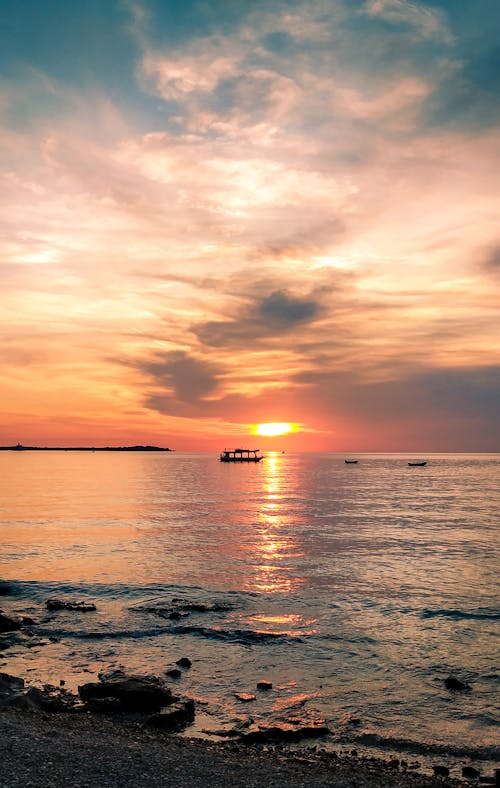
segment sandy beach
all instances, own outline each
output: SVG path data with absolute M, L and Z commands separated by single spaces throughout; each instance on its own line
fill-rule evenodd
M 0 741 L 1 783 L 4 788 L 61 788 L 66 785 L 81 788 L 179 786 L 190 788 L 201 785 L 214 786 L 276 787 L 280 786 L 320 788 L 339 788 L 388 786 L 414 788 L 436 785 L 446 786 L 471 785 L 466 781 L 427 777 L 383 762 L 309 751 L 293 754 L 276 748 L 248 746 L 234 743 L 213 744 L 146 729 L 138 722 L 118 720 L 90 714 L 50 714 L 9 709 L 0 713 Z

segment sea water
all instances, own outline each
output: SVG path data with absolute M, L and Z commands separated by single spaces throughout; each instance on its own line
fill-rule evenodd
M 0 575 L 9 594 L 0 599 L 3 609 L 31 616 L 36 621 L 29 649 L 24 639 L 0 653 L 0 670 L 21 676 L 33 684 L 64 682 L 71 690 L 103 671 L 119 668 L 136 673 L 163 675 L 182 656 L 193 663 L 175 682 L 176 690 L 197 700 L 197 733 L 212 736 L 249 717 L 261 725 L 326 721 L 335 743 L 490 758 L 496 753 L 499 699 L 498 520 L 500 455 L 428 455 L 426 467 L 408 467 L 413 456 L 389 454 L 357 455 L 358 464 L 346 464 L 342 454 L 270 454 L 259 464 L 223 464 L 211 453 L 0 452 Z M 52 597 L 96 603 L 96 612 L 47 611 L 45 601 Z M 471 687 L 463 693 L 447 690 L 443 681 L 451 673 Z M 256 683 L 264 678 L 274 684 L 270 692 L 257 692 Z M 252 704 L 242 704 L 234 693 L 256 694 Z

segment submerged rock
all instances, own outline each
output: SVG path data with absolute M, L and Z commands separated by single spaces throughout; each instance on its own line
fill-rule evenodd
M 443 765 L 434 765 L 433 767 L 433 771 L 435 776 L 444 777 L 448 777 L 450 772 L 449 768 Z
M 176 661 L 176 663 L 178 666 L 186 669 L 191 667 L 192 664 L 190 659 L 186 657 L 183 657 Z
M 234 693 L 236 698 L 242 702 L 249 702 L 254 701 L 256 700 L 256 696 L 250 693 Z
M 446 688 L 453 691 L 463 691 L 470 690 L 470 686 L 459 679 L 453 675 L 449 675 L 444 681 Z
M 211 603 L 206 603 L 184 600 L 177 598 L 172 598 L 170 604 L 159 604 L 151 606 L 144 606 L 136 608 L 167 619 L 178 620 L 188 616 L 192 613 L 203 613 L 224 612 L 233 609 L 231 605 L 216 601 Z
M 152 712 L 159 711 L 162 707 L 170 705 L 178 700 L 159 678 L 154 676 L 147 676 L 127 675 L 120 671 L 116 671 L 111 674 L 100 676 L 100 681 L 85 684 L 78 687 L 78 692 L 84 703 L 95 698 L 114 698 L 120 701 L 125 711 L 136 712 Z
M 181 677 L 182 673 L 178 668 L 172 668 L 165 671 L 166 675 L 167 675 L 172 678 L 176 679 Z
M 96 605 L 93 603 L 87 603 L 83 601 L 63 600 L 53 598 L 46 601 L 46 606 L 49 611 L 70 610 L 70 611 L 87 612 L 96 611 Z
M 481 774 L 479 770 L 471 766 L 464 766 L 462 769 L 462 776 L 468 779 L 477 779 L 480 775 Z
M 27 623 L 33 623 L 30 619 L 26 619 L 18 616 L 12 615 L 8 615 L 2 610 L 0 610 L 0 633 L 15 631 L 20 629 Z

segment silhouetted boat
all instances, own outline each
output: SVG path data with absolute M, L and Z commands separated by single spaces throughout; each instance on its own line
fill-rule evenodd
M 258 462 L 262 460 L 263 456 L 258 454 L 259 450 L 254 450 L 237 448 L 235 449 L 226 449 L 221 453 L 219 458 L 221 462 L 235 462 L 239 463 L 244 462 Z
M 357 464 L 358 462 L 358 460 L 356 459 L 345 459 L 345 463 L 348 464 Z
M 408 466 L 413 467 L 421 467 L 426 465 L 427 463 L 427 461 L 418 461 L 414 462 L 408 462 Z

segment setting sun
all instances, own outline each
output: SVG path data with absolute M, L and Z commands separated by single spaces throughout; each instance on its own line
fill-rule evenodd
M 286 435 L 298 431 L 298 424 L 284 422 L 286 423 L 265 423 L 254 425 L 252 428 L 252 433 L 256 435 L 271 437 L 281 435 Z

